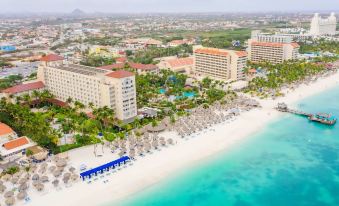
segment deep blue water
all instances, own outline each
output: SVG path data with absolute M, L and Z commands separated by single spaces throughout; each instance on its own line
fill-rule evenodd
M 292 115 L 286 115 L 272 123 L 245 142 L 237 145 L 230 151 L 225 151 L 205 160 L 198 164 L 177 173 L 168 179 L 146 189 L 122 201 L 118 205 L 134 206 L 171 206 L 175 205 L 204 206 L 210 205 L 241 206 L 330 206 L 339 205 L 339 124 L 332 127 L 310 122 L 305 118 Z M 293 106 L 309 112 L 330 112 L 339 118 L 339 88 L 336 88 L 304 100 Z M 109 205 L 117 205 L 116 203 Z

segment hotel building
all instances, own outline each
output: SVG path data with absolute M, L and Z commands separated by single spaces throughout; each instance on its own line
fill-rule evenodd
M 312 19 L 311 22 L 310 34 L 315 36 L 324 35 L 335 35 L 336 33 L 336 29 L 337 23 L 335 15 L 335 13 L 331 13 L 331 15 L 327 18 L 322 18 L 317 12 Z
M 247 53 L 243 51 L 239 51 L 227 50 L 212 48 L 205 48 L 201 46 L 194 48 L 194 63 L 193 72 L 198 76 L 208 77 L 221 80 L 228 81 L 244 79 L 244 75 L 243 70 L 246 65 L 247 59 Z
M 114 110 L 117 118 L 124 121 L 130 121 L 137 115 L 136 92 L 135 77 L 134 73 L 122 70 L 116 71 L 112 71 L 104 69 L 65 63 L 62 58 L 56 55 L 49 55 L 41 59 L 42 63 L 38 70 L 38 81 L 42 81 L 45 86 L 45 89 L 49 90 L 58 100 L 65 101 L 70 98 L 74 101 L 78 101 L 88 106 L 91 102 L 96 107 L 102 107 L 107 106 Z
M 261 62 L 266 61 L 270 62 L 274 64 L 281 63 L 284 61 L 297 59 L 299 51 L 299 44 L 292 42 L 292 38 L 288 36 L 277 35 L 257 34 L 252 31 L 252 37 L 248 41 L 248 58 L 253 62 Z

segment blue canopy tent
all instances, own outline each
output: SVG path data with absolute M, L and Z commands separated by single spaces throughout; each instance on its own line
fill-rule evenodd
M 113 170 L 116 166 L 120 166 L 121 163 L 127 163 L 125 162 L 131 159 L 127 156 L 124 156 L 118 159 L 108 163 L 95 168 L 89 170 L 84 172 L 80 173 L 80 177 L 83 179 L 81 180 L 85 180 L 86 177 L 91 178 L 93 174 L 94 175 L 97 175 L 99 173 L 104 173 L 102 172 L 107 171 L 112 168 Z

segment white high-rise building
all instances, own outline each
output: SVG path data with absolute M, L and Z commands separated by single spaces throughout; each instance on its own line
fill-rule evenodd
M 327 18 L 323 18 L 317 13 L 316 12 L 314 16 L 312 19 L 311 23 L 310 34 L 315 36 L 326 35 L 335 35 L 336 33 L 336 18 L 335 13 L 331 13 L 331 15 Z

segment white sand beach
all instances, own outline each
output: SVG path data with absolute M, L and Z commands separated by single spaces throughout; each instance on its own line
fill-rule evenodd
M 99 205 L 122 199 L 156 183 L 175 173 L 176 171 L 194 164 L 203 159 L 218 152 L 239 146 L 243 140 L 244 141 L 254 133 L 265 127 L 265 125 L 282 114 L 273 109 L 279 101 L 291 104 L 301 99 L 315 94 L 335 86 L 339 86 L 339 72 L 331 76 L 320 80 L 307 86 L 303 85 L 293 91 L 288 92 L 285 97 L 282 97 L 275 100 L 259 100 L 263 108 L 244 112 L 231 121 L 214 126 L 206 131 L 188 138 L 188 140 L 177 138 L 175 132 L 169 132 L 161 133 L 160 136 L 172 137 L 178 143 L 165 147 L 161 147 L 161 151 L 153 151 L 153 154 L 147 154 L 143 157 L 139 157 L 131 164 L 114 173 L 94 181 L 90 184 L 80 181 L 67 188 L 65 187 L 58 191 L 53 188 L 47 188 L 43 194 L 33 190 L 30 195 L 31 201 L 25 204 L 22 202 L 16 205 L 46 206 L 71 206 L 80 205 L 84 206 Z M 104 152 L 102 157 L 94 157 L 93 150 L 93 145 L 88 147 L 76 149 L 68 152 L 70 159 L 69 163 L 78 169 L 83 162 L 89 167 L 95 167 L 111 161 L 119 157 L 115 154 L 113 155 L 108 148 L 104 147 Z

